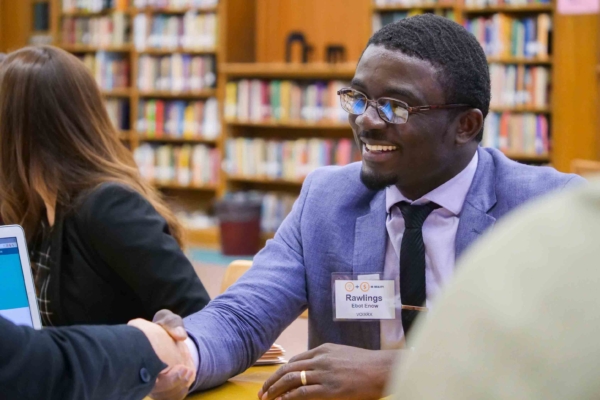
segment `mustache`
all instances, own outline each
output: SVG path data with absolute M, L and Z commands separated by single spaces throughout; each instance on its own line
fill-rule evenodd
M 386 135 L 381 131 L 377 131 L 363 130 L 358 134 L 357 139 L 369 139 L 383 141 L 387 140 Z

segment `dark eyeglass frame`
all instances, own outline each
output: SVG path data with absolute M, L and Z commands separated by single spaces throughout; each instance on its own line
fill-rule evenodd
M 345 111 L 353 115 L 361 115 L 365 113 L 369 105 L 370 105 L 376 110 L 378 115 L 384 122 L 397 125 L 407 123 L 410 115 L 422 112 L 439 109 L 448 109 L 464 107 L 471 107 L 470 105 L 464 104 L 427 105 L 411 107 L 403 101 L 389 97 L 382 97 L 375 100 L 369 99 L 367 95 L 355 89 L 348 87 L 338 90 L 337 94 L 340 98 L 340 103 Z M 380 100 L 390 100 L 398 103 L 407 110 L 408 114 L 405 122 L 395 123 L 387 119 L 381 108 Z M 341 95 L 348 92 L 355 92 L 364 96 L 366 100 L 364 108 L 361 113 L 356 113 L 345 109 L 343 103 Z

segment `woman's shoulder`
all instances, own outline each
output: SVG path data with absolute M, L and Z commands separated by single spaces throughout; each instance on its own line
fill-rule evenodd
M 115 198 L 134 198 L 143 199 L 143 196 L 136 190 L 130 186 L 124 183 L 113 181 L 107 181 L 85 191 L 79 194 L 75 202 L 78 206 L 89 205 L 94 203 L 100 200 L 104 201 Z
M 110 181 L 101 184 L 80 194 L 74 202 L 72 211 L 75 218 L 86 221 L 100 218 L 105 220 L 114 217 L 119 217 L 123 214 L 143 211 L 151 204 L 138 191 L 124 183 Z

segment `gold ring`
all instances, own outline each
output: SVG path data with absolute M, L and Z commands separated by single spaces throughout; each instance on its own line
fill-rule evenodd
M 302 385 L 305 386 L 307 385 L 306 372 L 303 370 L 300 375 L 301 379 Z

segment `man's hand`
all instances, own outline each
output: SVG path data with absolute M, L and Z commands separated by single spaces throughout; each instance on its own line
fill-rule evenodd
M 309 399 L 335 399 L 355 400 L 381 399 L 385 385 L 399 351 L 388 350 L 384 351 L 367 350 L 354 347 L 330 344 L 326 344 L 292 358 L 288 364 L 283 366 L 265 382 L 258 396 L 261 400 L 274 400 L 280 398 L 284 400 Z M 305 371 L 307 384 L 303 387 L 301 379 L 301 371 Z
M 137 319 L 129 322 L 129 325 L 140 329 L 146 336 L 150 342 L 156 354 L 168 367 L 159 374 L 154 388 L 150 396 L 157 400 L 179 400 L 185 398 L 191 385 L 195 381 L 196 369 L 190 355 L 186 344 L 182 341 L 175 341 L 163 327 L 142 319 Z
M 175 314 L 169 310 L 165 309 L 156 312 L 152 322 L 160 326 L 176 341 L 184 341 L 189 337 L 184 327 L 183 319 L 179 315 Z

